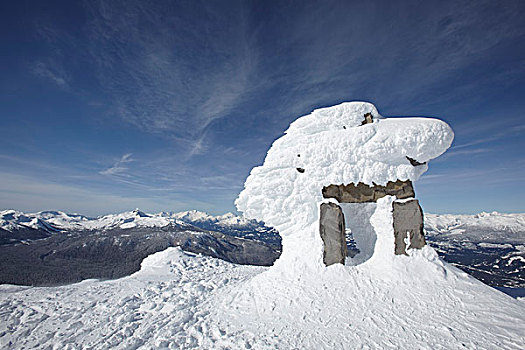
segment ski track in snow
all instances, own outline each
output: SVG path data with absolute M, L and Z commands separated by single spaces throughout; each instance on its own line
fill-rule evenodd
M 88 281 L 61 287 L 36 287 L 0 286 L 0 347 L 4 349 L 191 349 L 349 349 L 407 348 L 414 349 L 523 349 L 525 345 L 525 304 L 487 287 L 456 269 L 445 265 L 441 277 L 436 279 L 436 271 L 428 271 L 433 277 L 418 283 L 412 279 L 391 279 L 378 271 L 368 271 L 340 266 L 329 268 L 324 276 L 278 279 L 266 268 L 231 264 L 217 259 L 187 254 L 175 247 L 146 258 L 140 271 L 128 277 L 111 281 Z M 402 273 L 414 273 L 410 267 Z

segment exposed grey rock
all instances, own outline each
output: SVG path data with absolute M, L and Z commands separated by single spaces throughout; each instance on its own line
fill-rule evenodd
M 424 165 L 427 163 L 425 162 L 420 162 L 414 159 L 407 156 L 406 157 L 408 161 L 409 159 L 409 161 L 412 166 L 417 166 Z
M 344 264 L 347 253 L 345 234 L 345 225 L 343 212 L 340 206 L 334 203 L 322 203 L 320 207 L 320 234 L 324 244 L 324 249 L 323 260 L 326 266 L 338 263 Z
M 395 254 L 398 255 L 406 254 L 406 249 L 407 249 L 405 241 L 409 233 L 410 243 L 408 249 L 417 248 L 421 248 L 426 244 L 423 231 L 423 215 L 421 207 L 419 205 L 418 200 L 413 199 L 405 202 L 393 201 L 393 221 L 395 245 Z
M 367 113 L 365 114 L 364 115 L 364 119 L 362 123 L 361 124 L 361 125 L 370 124 L 368 123 L 373 123 L 373 117 L 371 113 Z
M 322 188 L 322 193 L 324 198 L 334 198 L 341 203 L 356 203 L 375 202 L 379 199 L 388 195 L 396 196 L 399 199 L 413 198 L 415 195 L 411 180 L 403 181 L 399 180 L 395 182 L 388 182 L 386 186 L 377 185 L 373 186 L 370 186 L 361 182 L 356 185 L 352 183 L 347 185 L 330 185 Z

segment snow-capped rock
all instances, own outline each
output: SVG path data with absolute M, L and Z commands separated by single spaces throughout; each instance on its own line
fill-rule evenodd
M 281 341 L 278 346 L 290 348 L 362 348 L 521 348 L 525 346 L 523 327 L 516 325 L 525 323 L 525 309 L 521 303 L 491 288 L 441 260 L 435 250 L 427 245 L 420 249 L 408 249 L 405 254 L 395 255 L 392 203 L 396 198 L 388 195 L 378 199 L 365 231 L 372 237 L 372 253 L 369 259 L 352 266 L 337 263 L 327 266 L 323 263 L 323 244 L 319 232 L 319 209 L 321 204 L 334 201 L 323 199 L 321 189 L 332 184 L 362 183 L 374 186 L 396 181 L 417 180 L 427 169 L 426 162 L 442 154 L 451 144 L 454 135 L 448 124 L 435 119 L 415 118 L 383 119 L 372 104 L 355 102 L 317 110 L 293 122 L 284 136 L 274 142 L 262 165 L 252 170 L 235 204 L 247 217 L 263 220 L 278 229 L 283 238 L 283 253 L 277 262 L 265 272 L 254 277 L 224 303 L 217 315 L 224 314 L 235 323 L 231 328 L 256 332 L 261 329 L 272 329 Z M 367 118 L 363 122 L 363 113 L 373 115 L 373 123 Z M 437 329 L 447 329 L 446 334 Z

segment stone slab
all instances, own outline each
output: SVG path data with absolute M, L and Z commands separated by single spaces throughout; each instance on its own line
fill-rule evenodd
M 326 266 L 338 263 L 344 264 L 347 253 L 347 249 L 345 235 L 345 224 L 343 212 L 340 206 L 334 203 L 322 203 L 320 207 L 320 234 L 324 244 L 324 249 L 323 260 Z
M 406 245 L 405 240 L 409 237 L 410 244 L 409 244 L 408 249 L 421 248 L 426 244 L 423 229 L 423 213 L 418 201 L 419 200 L 415 199 L 403 202 L 393 201 L 393 219 L 395 248 L 395 254 L 398 255 L 406 254 Z
M 361 182 L 356 185 L 352 183 L 347 185 L 330 185 L 322 188 L 322 193 L 324 198 L 335 198 L 340 203 L 356 203 L 375 202 L 380 198 L 390 195 L 395 196 L 399 199 L 413 198 L 415 195 L 411 180 L 405 181 L 398 180 L 394 182 L 391 181 L 385 186 L 378 185 L 370 186 Z

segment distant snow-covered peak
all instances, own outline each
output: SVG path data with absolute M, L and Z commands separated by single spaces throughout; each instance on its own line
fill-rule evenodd
M 172 214 L 171 217 L 178 219 L 185 222 L 199 226 L 205 224 L 224 227 L 245 227 L 262 226 L 262 223 L 239 216 L 229 212 L 225 214 L 217 216 L 210 215 L 204 212 L 195 210 L 191 210 Z
M 519 213 L 511 214 L 494 212 L 488 213 L 484 212 L 472 215 L 460 214 L 425 214 L 425 225 L 428 230 L 432 230 L 437 232 L 445 230 L 450 230 L 454 229 L 459 230 L 465 227 L 476 227 L 488 230 L 514 232 L 525 232 L 525 213 Z
M 137 208 L 132 212 L 133 214 L 134 215 L 138 217 L 149 217 L 151 216 L 141 211 L 141 210 Z
M 241 216 L 238 216 L 230 212 L 221 216 L 217 216 L 216 218 L 218 223 L 225 225 L 238 226 L 252 225 L 257 222 L 255 220 L 251 220 Z
M 229 213 L 217 216 L 213 216 L 201 211 L 193 210 L 176 213 L 162 212 L 154 214 L 146 213 L 138 209 L 115 214 L 110 214 L 93 218 L 77 214 L 70 214 L 60 211 L 42 211 L 34 213 L 25 213 L 11 209 L 0 211 L 0 228 L 9 231 L 27 228 L 36 229 L 42 229 L 49 232 L 79 230 L 104 230 L 117 228 L 126 229 L 137 227 L 164 227 L 168 225 L 185 226 L 196 226 L 204 229 L 225 232 L 231 229 L 252 230 L 257 229 L 264 232 L 272 230 L 255 220 L 251 220 Z
M 105 229 L 118 228 L 126 229 L 136 227 L 163 227 L 168 225 L 172 222 L 169 218 L 154 214 L 147 214 L 137 209 L 134 210 L 117 214 L 111 214 L 99 217 L 94 220 L 86 222 L 84 226 L 88 229 Z
M 196 210 L 190 210 L 172 214 L 171 217 L 185 221 L 195 222 L 202 221 L 212 220 L 214 217 L 204 212 Z
M 68 214 L 61 211 L 43 211 L 25 214 L 25 213 L 13 210 L 5 210 L 0 212 L 0 228 L 10 231 L 26 228 L 41 229 L 48 231 L 90 230 L 99 230 L 110 229 L 119 227 L 124 228 L 128 228 L 140 226 L 149 227 L 157 226 L 162 227 L 170 224 L 173 220 L 154 215 L 149 215 L 137 209 L 136 210 L 115 214 L 111 214 L 94 218 L 76 214 Z
M 17 229 L 26 228 L 36 228 L 35 225 L 39 225 L 37 221 L 34 221 L 35 217 L 31 216 L 19 211 L 9 209 L 7 210 L 0 211 L 0 228 L 8 231 L 12 231 Z

